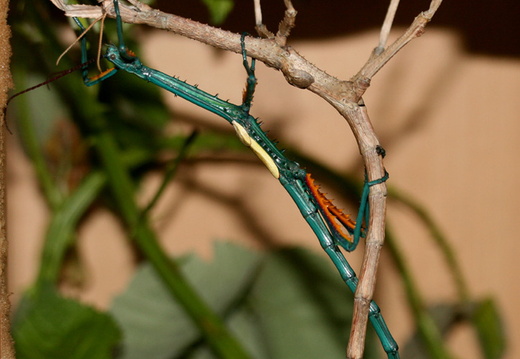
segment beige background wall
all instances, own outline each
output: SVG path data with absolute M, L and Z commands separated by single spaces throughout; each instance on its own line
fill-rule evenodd
M 448 235 L 455 250 L 474 297 L 494 296 L 499 303 L 509 337 L 508 359 L 520 358 L 520 309 L 519 252 L 519 168 L 520 138 L 518 121 L 520 112 L 520 62 L 518 58 L 467 52 L 462 34 L 453 29 L 431 27 L 422 38 L 413 42 L 376 76 L 365 97 L 370 116 L 387 152 L 386 165 L 391 175 L 389 185 L 404 191 L 426 206 Z M 181 184 L 173 185 L 154 213 L 155 223 L 168 250 L 174 254 L 196 251 L 209 258 L 214 240 L 230 240 L 261 249 L 268 239 L 270 244 L 299 244 L 318 251 L 320 246 L 283 189 L 262 166 L 217 163 L 187 168 L 180 176 Z M 346 123 L 326 103 L 310 93 L 288 86 L 280 74 L 259 64 L 257 74 L 259 82 L 252 113 L 263 120 L 274 136 L 338 169 L 362 174 L 358 152 Z M 146 60 L 150 66 L 198 84 L 209 92 L 239 103 L 245 77 L 239 55 L 222 53 L 206 46 L 165 33 L 146 33 Z M 46 214 L 31 168 L 12 137 L 9 151 L 10 283 L 14 301 L 34 277 Z M 81 244 L 89 274 L 89 285 L 81 296 L 87 301 L 103 307 L 123 288 L 131 273 L 131 260 L 120 229 L 109 213 L 96 215 L 81 228 Z M 438 252 L 414 218 L 400 207 L 390 202 L 388 214 L 428 302 L 433 303 L 454 298 L 455 293 Z M 290 43 L 308 59 L 331 74 L 347 79 L 358 69 L 376 43 L 378 34 L 372 29 L 353 34 L 314 40 L 295 40 Z M 377 298 L 398 340 L 404 340 L 412 329 L 403 304 L 403 287 L 385 255 L 380 270 Z M 177 116 L 197 118 L 200 125 L 230 129 L 228 124 L 173 96 L 166 96 Z M 469 334 L 461 330 L 451 341 L 455 352 L 462 358 L 476 358 Z M 359 250 L 348 257 L 357 269 L 362 255 Z M 222 200 L 239 200 L 242 207 L 238 212 Z M 160 179 L 150 177 L 149 195 Z M 188 188 L 188 181 L 196 186 Z

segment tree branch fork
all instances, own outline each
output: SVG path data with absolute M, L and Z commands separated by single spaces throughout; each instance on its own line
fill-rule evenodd
M 412 40 L 422 35 L 426 26 L 441 4 L 443 0 L 432 0 L 429 9 L 419 14 L 404 33 L 390 45 L 386 46 L 386 41 L 399 0 L 392 0 L 387 17 L 381 31 L 380 42 L 361 69 L 350 80 L 341 80 L 327 73 L 308 61 L 293 48 L 286 45 L 286 38 L 294 23 L 296 12 L 288 0 L 285 0 L 287 10 L 285 27 L 280 26 L 280 31 L 274 36 L 260 23 L 256 24 L 264 38 L 246 37 L 245 44 L 248 56 L 282 72 L 288 83 L 299 88 L 309 90 L 322 98 L 335 108 L 348 123 L 355 136 L 364 163 L 368 182 L 382 178 L 385 174 L 383 159 L 378 150 L 380 145 L 362 100 L 362 96 L 368 88 L 373 77 L 390 59 Z M 353 323 L 346 358 L 362 359 L 369 307 L 373 296 L 377 269 L 382 246 L 384 242 L 387 186 L 384 182 L 371 187 L 369 199 L 370 207 L 370 222 L 366 240 L 366 247 L 355 298 Z M 128 0 L 130 4 L 120 3 L 121 16 L 124 22 L 145 25 L 169 31 L 223 50 L 241 53 L 240 35 L 205 24 L 154 9 L 136 0 Z M 49 0 L 68 16 L 87 18 L 99 18 L 105 15 L 114 18 L 115 14 L 112 0 L 100 0 L 99 6 L 81 5 L 68 5 L 62 0 Z M 257 21 L 261 18 L 261 14 L 257 14 Z

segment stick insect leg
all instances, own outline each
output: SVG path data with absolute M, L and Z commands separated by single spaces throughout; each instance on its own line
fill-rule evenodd
M 89 61 L 88 62 L 87 41 L 86 36 L 82 36 L 81 41 L 81 59 L 83 66 L 81 67 L 83 80 L 86 86 L 92 86 L 104 80 L 113 75 L 117 72 L 117 68 L 112 68 L 108 69 L 93 77 L 89 77 L 88 65 Z M 85 30 L 85 28 L 79 19 L 73 16 L 73 19 L 83 33 Z
M 388 359 L 400 359 L 398 350 L 399 348 L 397 343 L 393 337 L 381 313 L 379 306 L 373 301 L 371 300 L 369 310 L 369 319 L 381 343 L 384 350 L 387 354 Z
M 243 33 L 240 40 L 241 44 L 242 53 L 243 61 L 243 65 L 246 70 L 248 76 L 247 78 L 247 82 L 243 97 L 243 102 L 241 106 L 243 110 L 248 114 L 250 110 L 254 92 L 256 87 L 257 81 L 255 74 L 255 60 L 256 59 L 252 58 L 250 66 L 247 60 L 247 52 L 245 46 L 245 38 L 247 35 L 247 33 Z
M 88 72 L 88 67 L 86 64 L 88 61 L 87 44 L 86 36 L 82 36 L 81 41 L 81 61 L 86 65 L 82 67 L 82 74 L 84 82 L 87 86 L 92 86 L 101 82 L 113 75 L 117 72 L 117 68 L 110 68 L 93 77 L 89 77 Z M 125 44 L 123 34 L 123 24 L 121 18 L 119 7 L 119 0 L 113 0 L 114 9 L 116 16 L 116 22 L 118 42 L 118 49 L 121 55 L 125 59 L 130 60 L 135 58 L 134 54 L 128 50 Z M 73 19 L 82 31 L 85 31 L 85 28 L 79 19 L 74 17 Z
M 310 206 L 299 205 L 300 211 L 317 236 L 322 247 L 334 264 L 343 280 L 350 290 L 355 294 L 358 282 L 356 274 L 339 248 L 338 244 L 350 251 L 354 249 L 359 241 L 361 234 L 361 226 L 363 219 L 368 214 L 368 197 L 371 186 L 384 182 L 388 179 L 388 172 L 382 178 L 372 181 L 365 181 L 358 217 L 355 230 L 357 230 L 357 236 L 353 243 L 345 241 L 341 242 L 326 228 L 322 220 L 318 211 Z M 398 346 L 391 334 L 381 313 L 379 307 L 374 301 L 370 301 L 369 314 L 369 319 L 379 338 L 388 359 L 399 359 Z
M 315 230 L 315 232 L 318 236 L 321 245 L 324 250 L 332 261 L 339 272 L 342 279 L 352 292 L 355 293 L 358 283 L 358 279 L 355 272 L 333 240 L 333 239 L 323 234 L 327 232 L 321 232 L 320 236 Z M 373 300 L 370 302 L 369 313 L 369 319 L 376 332 L 388 359 L 399 359 L 398 346 L 395 340 L 392 336 L 382 315 L 379 307 Z M 310 215 L 306 218 L 309 223 L 313 222 L 315 224 L 319 223 L 319 218 L 312 218 L 319 215 L 316 213 Z
M 128 49 L 125 44 L 123 34 L 123 22 L 121 18 L 119 7 L 119 0 L 113 0 L 114 9 L 116 16 L 116 25 L 118 41 L 118 47 L 119 51 L 123 58 L 130 59 L 135 56 L 132 54 L 128 52 Z
M 367 225 L 369 222 L 369 210 L 368 199 L 371 186 L 385 182 L 389 178 L 389 174 L 385 170 L 385 175 L 378 179 L 371 181 L 367 181 L 365 178 L 365 181 L 361 198 L 361 201 L 356 222 L 356 226 L 354 230 L 354 238 L 353 243 L 354 249 L 358 243 L 361 236 L 363 236 L 362 232 L 362 228 L 363 220 Z

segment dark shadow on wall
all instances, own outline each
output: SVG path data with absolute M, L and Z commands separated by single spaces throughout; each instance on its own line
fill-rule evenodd
M 520 1 L 444 0 L 431 25 L 433 27 L 440 27 L 452 29 L 460 34 L 468 52 L 493 56 L 516 57 L 520 56 L 520 5 Z M 294 39 L 315 39 L 353 34 L 379 27 L 383 21 L 388 1 L 367 0 L 363 1 L 345 0 L 293 0 L 293 4 L 298 11 L 297 25 L 292 34 Z M 253 0 L 235 0 L 235 6 L 227 21 L 220 27 L 238 33 L 246 31 L 255 35 L 253 4 Z M 203 22 L 208 22 L 208 14 L 202 0 L 183 1 L 161 0 L 154 6 L 168 12 Z M 429 7 L 429 0 L 407 0 L 401 2 L 395 24 L 401 26 L 408 26 L 416 15 Z M 282 0 L 262 0 L 262 4 L 264 21 L 271 31 L 275 31 L 283 15 L 284 7 Z

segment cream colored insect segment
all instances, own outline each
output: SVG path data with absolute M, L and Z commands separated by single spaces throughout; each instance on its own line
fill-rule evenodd
M 233 121 L 232 124 L 237 134 L 240 139 L 246 146 L 250 147 L 257 156 L 264 164 L 267 167 L 274 177 L 278 179 L 280 176 L 279 170 L 272 158 L 268 154 L 253 138 L 251 138 L 243 126 L 239 124 L 235 121 Z

